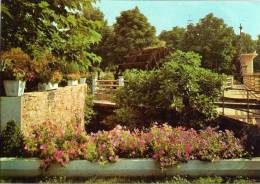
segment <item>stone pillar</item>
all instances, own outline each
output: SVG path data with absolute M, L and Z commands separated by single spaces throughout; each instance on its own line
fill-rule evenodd
M 119 86 L 124 86 L 124 80 L 123 76 L 119 76 L 118 81 Z
M 257 55 L 255 51 L 254 53 L 242 54 L 240 56 L 240 61 L 242 69 L 242 76 L 247 75 L 252 75 L 254 73 L 253 64 L 253 60 Z
M 97 80 L 98 78 L 95 74 L 92 78 L 92 95 L 95 96 L 97 84 Z

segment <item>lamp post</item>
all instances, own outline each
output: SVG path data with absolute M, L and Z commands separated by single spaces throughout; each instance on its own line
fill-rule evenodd
M 240 61 L 240 57 L 242 48 L 241 45 L 242 45 L 241 42 L 242 28 L 243 30 L 242 24 L 240 24 L 239 29 L 239 41 L 238 48 L 239 46 L 238 51 L 238 56 L 237 60 L 239 67 L 239 73 L 240 77 L 239 78 L 241 77 L 241 83 L 243 80 L 243 73 L 242 73 L 244 65 L 243 67 Z

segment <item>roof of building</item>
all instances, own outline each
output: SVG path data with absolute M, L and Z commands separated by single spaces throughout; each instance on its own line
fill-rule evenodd
M 145 48 L 141 50 L 130 53 L 124 57 L 124 62 L 121 62 L 123 63 L 119 65 L 119 68 L 122 70 L 134 68 L 139 69 L 150 69 L 154 67 L 159 64 L 160 64 L 161 60 L 165 58 L 169 53 L 169 49 L 168 49 L 164 47 L 157 47 L 155 48 Z

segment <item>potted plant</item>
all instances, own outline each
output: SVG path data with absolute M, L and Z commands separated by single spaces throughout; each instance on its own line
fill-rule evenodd
M 50 72 L 46 72 L 45 79 L 44 77 L 43 83 L 39 83 L 38 86 L 38 90 L 43 91 L 47 91 L 51 90 L 58 89 L 58 85 L 59 83 L 62 79 L 62 75 L 60 71 L 52 71 Z
M 86 84 L 87 74 L 85 71 L 81 71 L 80 74 L 80 81 L 79 79 L 80 84 Z
M 73 62 L 69 63 L 66 66 L 66 71 L 67 75 L 66 73 L 67 82 L 68 86 L 73 86 L 78 85 L 78 81 L 80 78 L 80 74 L 79 65 L 77 63 Z
M 2 69 L 3 73 L 4 81 L 3 80 L 6 96 L 22 96 L 24 93 L 25 88 L 26 84 L 26 81 L 33 80 L 35 76 L 32 70 L 30 65 L 31 61 L 30 57 L 19 48 L 13 48 L 9 50 L 2 53 L 1 52 L 0 58 L 2 65 Z
M 38 90 L 41 91 L 45 91 L 57 89 L 58 87 L 59 82 L 62 80 L 62 73 L 61 73 L 59 68 L 59 64 L 57 60 L 49 51 L 45 51 L 41 56 L 34 60 L 34 68 L 37 74 L 38 82 L 39 80 L 38 86 Z
M 68 86 L 74 86 L 78 85 L 78 81 L 80 78 L 80 74 L 78 73 L 71 73 L 67 75 L 68 82 L 67 80 L 68 84 Z

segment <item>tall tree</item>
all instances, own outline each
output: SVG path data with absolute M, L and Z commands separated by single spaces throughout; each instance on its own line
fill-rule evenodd
M 210 69 L 216 72 L 221 73 L 226 73 L 228 74 L 232 72 L 233 68 L 232 60 L 235 55 L 236 51 L 235 47 L 233 44 L 235 36 L 234 31 L 232 27 L 228 27 L 224 22 L 224 20 L 216 17 L 211 13 L 202 18 L 196 25 L 191 24 L 187 26 L 187 31 L 185 34 L 184 42 L 185 50 L 189 51 L 194 51 L 198 53 L 202 56 L 202 66 Z
M 96 30 L 101 26 L 100 21 L 93 19 L 95 8 L 91 5 L 95 0 L 72 0 L 68 1 L 64 0 L 38 0 L 40 1 L 30 0 L 25 1 L 21 0 L 4 0 L 2 1 L 7 13 L 4 13 L 2 17 L 2 25 L 1 50 L 6 50 L 12 47 L 20 47 L 25 51 L 31 55 L 36 56 L 43 50 L 48 49 L 55 55 L 63 60 L 76 62 L 87 68 L 92 62 L 99 61 L 99 57 L 90 51 L 90 46 L 100 40 L 101 36 Z
M 101 31 L 102 38 L 99 44 L 94 47 L 94 52 L 102 58 L 102 62 L 100 64 L 100 68 L 104 70 L 107 68 L 111 69 L 114 65 L 115 64 L 114 59 L 114 55 L 113 51 L 115 42 L 115 34 L 112 26 L 109 26 L 106 24 Z
M 118 63 L 124 60 L 123 57 L 129 53 L 138 50 L 154 45 L 159 40 L 156 38 L 155 31 L 155 27 L 150 25 L 150 24 L 147 19 L 140 11 L 137 6 L 133 9 L 121 12 L 120 16 L 116 18 L 116 23 L 114 24 L 115 40 L 115 46 L 113 51 L 115 55 L 114 54 L 115 62 Z
M 173 50 L 184 50 L 182 49 L 183 45 L 183 41 L 185 33 L 185 28 L 177 27 L 178 26 L 174 27 L 171 30 L 167 31 L 164 30 L 160 33 L 159 38 L 161 40 L 165 41 L 167 47 Z
M 254 52 L 256 48 L 256 44 L 254 40 L 252 39 L 251 35 L 250 35 L 246 33 L 242 33 L 241 35 L 236 36 L 236 48 L 241 50 L 238 52 L 243 53 L 250 53 Z

